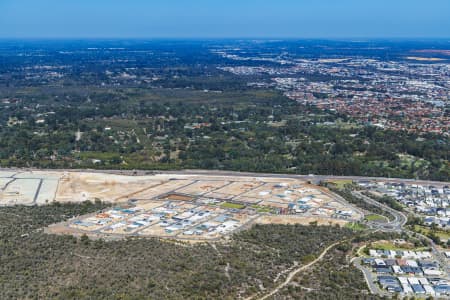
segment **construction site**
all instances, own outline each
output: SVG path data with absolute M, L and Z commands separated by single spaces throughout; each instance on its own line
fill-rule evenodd
M 363 216 L 358 210 L 324 188 L 297 179 L 285 178 L 190 175 L 174 175 L 164 174 L 137 176 L 81 172 L 56 172 L 34 171 L 20 172 L 0 171 L 0 205 L 42 205 L 60 202 L 102 201 L 112 203 L 112 207 L 93 214 L 76 217 L 65 222 L 52 225 L 45 230 L 50 233 L 80 235 L 85 234 L 94 238 L 121 238 L 129 236 L 156 237 L 193 241 L 216 240 L 256 223 L 271 224 L 269 223 L 288 224 L 316 222 L 320 224 L 343 224 L 360 220 Z

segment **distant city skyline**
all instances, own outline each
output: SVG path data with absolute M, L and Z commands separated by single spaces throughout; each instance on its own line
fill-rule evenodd
M 280 0 L 276 1 L 252 0 L 233 0 L 223 1 L 201 0 L 170 0 L 158 1 L 130 0 L 126 1 L 112 0 L 79 0 L 75 1 L 61 0 L 0 0 L 0 38 L 325 38 L 329 39 L 352 38 L 450 38 L 450 1 L 446 0 L 382 0 L 372 1 L 350 0 Z

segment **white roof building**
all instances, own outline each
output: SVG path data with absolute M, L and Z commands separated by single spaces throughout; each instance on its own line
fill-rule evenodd
M 411 267 L 418 267 L 418 265 L 416 261 L 412 260 L 406 260 L 406 264 Z
M 423 289 L 424 288 L 426 293 L 431 295 L 435 295 L 435 292 L 432 286 L 430 285 L 423 285 Z
M 401 284 L 408 284 L 408 278 L 406 277 L 398 277 L 398 281 L 399 280 Z
M 442 275 L 442 271 L 438 270 L 427 269 L 423 269 L 423 271 L 424 275 L 431 276 L 438 276 Z
M 404 294 L 413 293 L 413 289 L 411 287 L 408 283 L 402 283 L 401 286 L 402 284 L 403 292 Z

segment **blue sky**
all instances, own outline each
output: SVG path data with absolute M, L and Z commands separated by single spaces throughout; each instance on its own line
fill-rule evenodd
M 396 38 L 450 38 L 450 0 L 215 0 L 0 0 L 0 37 L 7 38 Z

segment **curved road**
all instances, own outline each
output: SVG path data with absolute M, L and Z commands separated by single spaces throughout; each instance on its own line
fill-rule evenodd
M 211 170 L 188 170 L 166 171 L 138 170 L 106 170 L 86 169 L 82 170 L 78 169 L 62 169 L 58 170 L 47 170 L 50 171 L 87 172 L 119 174 L 128 175 L 145 175 L 161 173 L 179 175 L 227 176 L 252 177 L 287 178 L 298 179 L 309 181 L 338 180 L 352 180 L 356 181 L 361 180 L 384 181 L 391 182 L 441 186 L 446 185 L 450 185 L 448 182 L 442 182 L 421 180 L 393 178 L 353 176 L 313 175 L 281 174 L 259 173 L 229 171 Z M 407 219 L 404 214 L 355 191 L 353 195 L 365 201 L 370 204 L 381 208 L 394 216 L 394 220 L 384 224 L 373 222 L 368 223 L 371 228 L 386 231 L 402 231 Z M 263 300 L 275 294 L 284 287 L 293 279 L 295 275 L 319 262 L 331 248 L 332 248 L 343 241 L 339 241 L 334 243 L 326 248 L 315 260 L 290 272 L 285 281 L 277 286 L 271 291 L 259 299 Z M 358 260 L 355 260 L 355 266 L 362 271 L 371 292 L 376 291 L 365 269 L 360 265 Z M 420 235 L 431 242 L 432 251 L 441 262 L 445 262 L 445 259 L 439 251 L 433 241 L 422 235 Z M 0 171 L 32 171 L 37 169 L 0 168 Z M 450 276 L 450 270 L 446 267 L 446 273 Z M 246 299 L 253 299 L 257 295 L 253 295 Z M 412 232 L 405 230 L 409 233 Z
M 351 193 L 357 197 L 363 200 L 372 205 L 379 207 L 394 216 L 394 220 L 386 224 L 381 224 L 374 222 L 368 222 L 369 226 L 373 229 L 378 229 L 384 231 L 394 231 L 399 232 L 403 231 L 408 233 L 410 235 L 414 234 L 419 236 L 426 240 L 430 243 L 431 250 L 434 256 L 439 262 L 443 268 L 447 276 L 450 277 L 450 268 L 447 263 L 446 259 L 442 253 L 437 247 L 433 240 L 422 234 L 405 229 L 404 227 L 407 221 L 407 217 L 403 213 L 393 209 L 390 207 L 360 193 L 360 192 L 355 191 Z M 361 259 L 355 257 L 354 264 L 357 268 L 363 272 L 366 281 L 372 293 L 380 294 L 381 295 L 386 295 L 371 281 L 372 275 L 370 271 L 369 271 L 360 264 Z
M 398 232 L 403 230 L 403 226 L 407 223 L 407 217 L 403 213 L 398 211 L 367 196 L 357 191 L 353 191 L 351 194 L 371 205 L 376 206 L 389 213 L 394 217 L 394 220 L 387 223 L 368 222 L 369 226 L 374 229 L 378 229 L 386 231 L 396 231 Z
M 365 267 L 361 265 L 361 258 L 359 257 L 354 257 L 351 262 L 353 263 L 356 268 L 362 272 L 367 285 L 371 294 L 386 295 L 388 296 L 389 294 L 379 289 L 379 288 L 374 282 L 372 276 L 372 272 L 368 269 Z

